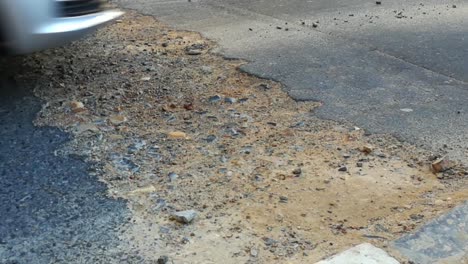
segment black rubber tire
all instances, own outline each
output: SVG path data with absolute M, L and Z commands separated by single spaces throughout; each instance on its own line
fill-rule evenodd
M 6 26 L 4 22 L 4 18 L 3 13 L 0 5 L 0 55 L 3 55 L 8 53 L 8 48 L 5 43 L 6 43 L 7 40 L 4 28 Z

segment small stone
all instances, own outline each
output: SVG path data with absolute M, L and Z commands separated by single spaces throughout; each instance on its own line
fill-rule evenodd
M 408 113 L 415 111 L 414 110 L 410 108 L 403 108 L 401 109 L 400 110 L 400 111 Z M 399 18 L 401 17 L 396 16 Z
M 73 101 L 71 102 L 70 103 L 70 109 L 75 113 L 77 113 L 82 112 L 86 110 L 83 103 L 78 101 Z
M 253 257 L 257 257 L 258 256 L 258 252 L 255 248 L 251 248 L 250 253 L 251 256 Z
M 380 1 L 376 1 L 376 5 L 381 5 L 383 3 Z
M 343 158 L 348 159 L 352 156 L 351 155 L 346 153 L 346 154 L 341 155 L 343 156 Z
M 194 110 L 194 106 L 193 103 L 187 103 L 183 105 L 184 109 L 188 111 L 190 111 Z
M 213 72 L 211 67 L 207 66 L 202 66 L 201 69 L 203 73 L 207 74 L 211 74 Z
M 271 238 L 265 237 L 262 238 L 266 246 L 270 246 L 274 245 L 278 243 L 279 242 Z
M 298 168 L 294 169 L 292 173 L 297 176 L 300 176 L 302 173 L 302 169 L 301 168 Z
M 170 132 L 167 134 L 169 139 L 188 139 L 187 135 L 186 134 L 186 133 L 179 131 L 172 131 L 174 132 Z
M 176 212 L 171 215 L 171 219 L 172 219 L 180 223 L 187 224 L 191 223 L 195 218 L 197 216 L 197 212 L 194 210 L 185 210 L 187 211 Z
M 146 141 L 145 140 L 141 140 L 129 146 L 128 151 L 129 154 L 134 154 L 138 152 L 143 149 L 146 145 Z
M 220 102 L 222 98 L 220 97 L 222 96 L 216 95 L 214 96 L 212 96 L 208 98 L 208 101 L 211 103 L 216 103 Z
M 358 162 L 357 164 L 356 162 L 356 166 L 360 168 L 363 167 L 363 163 L 362 162 Z
M 283 28 L 279 26 L 275 27 L 280 30 Z
M 301 121 L 291 126 L 291 128 L 301 128 L 306 126 L 305 122 Z
M 457 6 L 456 5 L 452 5 L 452 8 L 457 8 Z
M 186 51 L 186 54 L 189 55 L 193 56 L 197 55 L 201 55 L 202 54 L 202 50 L 196 49 L 190 49 Z
M 256 87 L 263 90 L 270 90 L 271 88 L 269 84 L 263 83 L 259 85 Z
M 284 196 L 281 196 L 279 197 L 280 203 L 287 203 L 288 201 L 288 197 Z
M 178 179 L 179 175 L 173 172 L 169 173 L 168 175 L 170 182 L 174 182 Z
M 143 77 L 139 80 L 143 81 L 147 81 L 151 80 L 151 77 L 147 76 Z
M 155 203 L 154 209 L 156 210 L 160 210 L 166 207 L 167 205 L 167 204 L 166 200 L 162 199 L 163 198 L 158 198 Z
M 221 156 L 219 160 L 221 161 L 219 162 L 226 163 L 228 160 L 229 159 L 225 156 Z
M 152 185 L 150 185 L 148 186 L 136 189 L 128 193 L 131 195 L 136 195 L 145 194 L 149 193 L 156 192 L 156 188 Z
M 163 226 L 162 226 L 159 228 L 159 232 L 165 234 L 169 234 L 171 231 L 171 229 L 167 227 Z
M 376 154 L 377 156 L 377 157 L 381 158 L 385 158 L 388 157 L 384 154 L 380 152 Z
M 96 125 L 92 124 L 79 124 L 74 130 L 77 134 L 81 134 L 87 132 L 92 132 L 96 133 L 99 132 L 99 128 Z
M 369 154 L 373 152 L 374 150 L 374 148 L 373 147 L 369 145 L 364 145 L 366 146 L 361 147 L 359 150 L 364 153 L 367 154 Z
M 169 258 L 166 256 L 162 256 L 158 258 L 157 263 L 158 264 L 168 264 L 169 262 Z
M 125 138 L 121 135 L 116 134 L 113 134 L 109 135 L 109 138 L 112 140 L 122 140 Z
M 412 220 L 417 221 L 418 221 L 424 218 L 424 215 L 418 214 L 411 214 L 410 217 Z
M 444 158 L 439 158 L 441 159 L 438 159 L 431 164 L 432 171 L 435 173 L 445 172 L 451 168 L 451 162 L 448 160 Z
M 112 115 L 114 116 L 110 116 L 109 119 L 110 123 L 114 125 L 119 125 L 126 122 L 127 120 L 127 118 L 125 116 L 121 115 Z
M 215 142 L 217 140 L 217 136 L 215 135 L 208 135 L 205 139 L 206 142 L 211 143 Z
M 226 132 L 232 136 L 239 136 L 240 134 L 236 129 L 232 128 L 229 129 L 228 128 Z
M 228 103 L 233 104 L 237 102 L 237 99 L 235 98 L 227 97 L 229 98 L 225 98 L 224 102 Z
M 251 146 L 247 146 L 243 147 L 240 151 L 241 153 L 246 154 L 248 155 L 252 153 L 253 149 L 253 147 Z
M 313 23 L 312 26 L 313 28 L 317 28 L 318 26 L 318 24 L 317 23 Z
M 346 166 L 343 166 L 339 168 L 338 171 L 342 172 L 346 172 L 348 170 Z
M 161 44 L 163 48 L 164 46 L 165 48 L 169 46 L 169 44 L 165 42 Z

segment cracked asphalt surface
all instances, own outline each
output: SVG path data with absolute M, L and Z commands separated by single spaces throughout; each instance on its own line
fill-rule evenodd
M 157 17 L 179 27 L 202 31 L 205 35 L 221 41 L 218 51 L 229 57 L 248 58 L 252 63 L 242 66 L 243 70 L 265 78 L 281 81 L 290 95 L 298 101 L 320 101 L 324 103 L 315 113 L 320 117 L 339 121 L 351 126 L 356 125 L 374 133 L 390 133 L 440 154 L 448 153 L 451 158 L 466 160 L 467 122 L 465 66 L 466 66 L 463 32 L 465 5 L 459 1 L 456 8 L 427 0 L 440 9 L 439 20 L 416 16 L 433 10 L 431 6 L 414 3 L 403 14 L 393 13 L 393 9 L 402 10 L 406 3 L 402 1 L 388 1 L 390 9 L 376 11 L 366 2 L 358 0 L 340 4 L 328 1 L 307 2 L 291 1 L 286 4 L 282 1 L 167 1 L 113 1 Z M 70 135 L 55 128 L 33 126 L 33 121 L 44 104 L 32 95 L 35 82 L 16 82 L 7 80 L 2 82 L 0 93 L 0 195 L 2 202 L 0 209 L 0 263 L 141 263 L 146 261 L 118 237 L 122 226 L 128 223 L 131 215 L 125 202 L 108 198 L 106 186 L 90 173 L 91 164 L 84 163 L 84 157 L 62 155 L 58 150 L 72 139 Z M 414 34 L 409 24 L 396 22 L 391 31 L 388 21 L 404 21 L 394 16 L 415 16 L 413 26 L 431 21 L 431 29 L 425 34 Z M 466 239 L 454 240 L 453 251 L 436 252 L 429 257 L 436 259 L 463 253 Z M 451 217 L 463 232 L 466 221 L 466 204 L 454 210 Z M 425 233 L 404 237 L 398 243 L 404 247 L 424 242 Z M 447 216 L 420 230 L 436 237 L 450 227 L 434 228 L 441 221 L 447 221 Z M 362 24 L 371 11 L 379 14 L 381 20 L 372 20 L 377 28 L 367 28 Z M 443 245 L 445 240 L 457 237 L 457 232 L 448 234 L 437 242 Z M 412 257 L 419 260 L 428 259 L 428 253 L 422 251 Z M 339 17 L 340 24 L 325 19 Z M 450 30 L 444 30 L 439 24 L 446 24 Z M 146 226 L 142 229 L 146 239 L 147 231 Z M 381 34 L 383 28 L 387 27 L 385 36 Z M 406 255 L 410 256 L 416 252 L 410 250 Z M 17 71 L 29 71 L 25 68 Z
M 438 153 L 447 153 L 453 158 L 466 162 L 468 155 L 468 106 L 466 102 L 468 91 L 466 75 L 468 56 L 466 35 L 468 7 L 465 1 L 414 1 L 388 0 L 379 5 L 372 1 L 362 0 L 344 1 L 284 1 L 280 0 L 266 1 L 209 0 L 185 1 L 114 0 L 120 5 L 153 16 L 178 28 L 197 31 L 220 43 L 219 52 L 228 57 L 246 59 L 251 62 L 244 66 L 244 70 L 255 75 L 276 80 L 284 84 L 290 96 L 297 100 L 321 101 L 324 105 L 315 112 L 319 117 L 348 123 L 364 128 L 373 133 L 388 133 Z
M 89 166 L 79 157 L 62 156 L 55 152 L 70 140 L 70 135 L 51 127 L 36 127 L 32 123 L 41 107 L 42 102 L 31 94 L 32 83 L 16 83 L 11 79 L 3 79 L 0 89 L 0 222 L 0 263 L 109 263 L 129 254 L 124 250 L 117 250 L 121 243 L 118 237 L 118 228 L 125 222 L 128 212 L 123 200 L 110 199 L 106 195 L 106 186 L 88 173 Z

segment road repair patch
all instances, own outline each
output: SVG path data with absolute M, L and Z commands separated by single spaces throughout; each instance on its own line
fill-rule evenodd
M 147 261 L 172 260 L 176 263 L 313 263 L 358 244 L 369 242 L 386 250 L 391 242 L 452 208 L 467 199 L 466 172 L 455 164 L 437 174 L 430 170 L 431 163 L 440 157 L 386 135 L 370 135 L 363 129 L 316 118 L 313 113 L 320 106 L 320 102 L 297 102 L 288 97 L 280 84 L 249 75 L 237 69 L 245 62 L 225 59 L 211 51 L 215 44 L 196 33 L 174 30 L 150 18 L 130 12 L 121 21 L 99 31 L 92 37 L 68 46 L 31 55 L 24 63 L 33 72 L 28 76 L 38 83 L 34 93 L 45 102 L 35 124 L 42 126 L 55 126 L 74 134 L 74 140 L 58 151 L 57 155 L 80 155 L 93 165 L 92 173 L 108 186 L 110 196 L 125 199 L 132 213 L 129 223 L 120 228 L 121 239 L 128 241 Z M 389 248 L 389 254 L 404 262 L 404 257 Z

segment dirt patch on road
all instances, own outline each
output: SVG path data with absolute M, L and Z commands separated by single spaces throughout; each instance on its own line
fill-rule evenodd
M 67 47 L 48 51 L 30 56 L 25 64 L 32 68 L 37 85 L 35 93 L 46 101 L 36 124 L 57 126 L 76 135 L 74 141 L 63 149 L 57 151 L 57 155 L 79 155 L 94 164 L 92 172 L 108 185 L 111 196 L 127 199 L 134 216 L 121 230 L 121 236 L 150 263 L 165 254 L 176 263 L 311 263 L 358 243 L 370 242 L 384 248 L 392 240 L 467 199 L 466 178 L 463 171 L 453 170 L 448 174 L 452 179 L 442 183 L 428 168 L 430 154 L 386 136 L 368 135 L 361 129 L 318 119 L 312 113 L 321 104 L 312 102 L 295 102 L 286 95 L 280 84 L 256 78 L 237 70 L 243 62 L 225 59 L 210 53 L 213 43 L 192 32 L 175 31 L 150 18 L 130 13 L 117 23 L 99 31 L 95 36 Z M 196 210 L 199 214 L 190 224 L 180 224 L 171 218 L 172 213 L 190 209 Z

